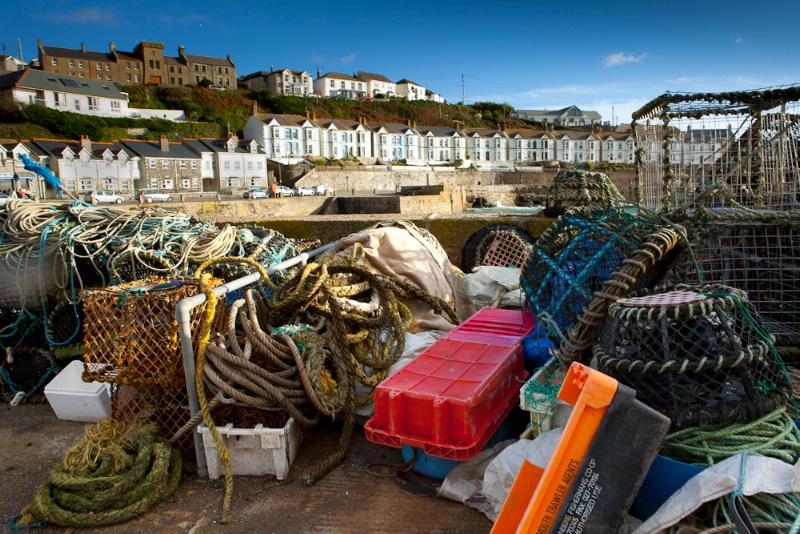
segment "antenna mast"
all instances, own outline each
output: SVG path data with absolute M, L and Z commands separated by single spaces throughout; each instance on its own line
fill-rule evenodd
M 465 84 L 464 77 L 463 73 L 461 77 L 462 93 L 462 105 L 466 104 L 465 103 Z
M 23 63 L 24 63 L 23 55 L 22 50 L 21 38 L 18 38 L 18 43 L 20 62 Z

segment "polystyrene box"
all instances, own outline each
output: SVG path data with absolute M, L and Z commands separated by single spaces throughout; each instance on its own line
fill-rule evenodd
M 291 417 L 283 428 L 267 428 L 257 424 L 254 428 L 235 428 L 230 424 L 217 428 L 224 444 L 230 454 L 230 459 L 233 475 L 250 475 L 254 476 L 273 475 L 279 480 L 285 479 L 293 462 L 303 438 L 302 429 Z M 208 427 L 201 423 L 196 430 L 202 435 L 205 452 L 209 478 L 214 479 L 224 476 L 224 466 L 219 456 L 215 442 Z
M 468 460 L 475 456 L 491 437 L 516 403 L 519 388 L 526 377 L 520 341 L 535 327 L 531 315 L 522 311 L 485 308 L 438 340 L 410 363 L 381 383 L 375 390 L 375 415 L 365 425 L 366 437 L 371 441 L 394 447 L 405 445 L 422 448 L 427 454 L 455 460 Z
M 111 406 L 109 390 L 109 384 L 95 381 L 85 383 L 81 378 L 84 370 L 84 363 L 78 359 L 70 363 L 45 386 L 44 393 L 58 419 L 83 422 L 96 422 L 111 417 Z

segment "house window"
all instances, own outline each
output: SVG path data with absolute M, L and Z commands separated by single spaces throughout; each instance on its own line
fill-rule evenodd
M 120 102 L 116 101 L 112 101 L 110 102 L 111 108 L 111 110 L 115 112 L 120 112 L 121 110 Z
M 55 58 L 51 58 L 51 65 L 56 66 L 57 66 L 58 62 L 57 64 L 57 59 Z
M 175 84 L 175 79 L 174 77 L 170 77 L 169 79 L 170 81 L 169 83 L 173 85 Z
M 223 166 L 224 170 L 229 171 L 230 169 L 230 161 L 225 161 Z
M 183 170 L 187 169 L 187 164 L 186 160 L 181 160 L 180 163 L 180 168 Z
M 154 68 L 154 60 L 150 59 L 152 60 L 149 60 L 148 65 L 149 63 L 149 68 L 152 69 Z
M 89 109 L 93 111 L 95 111 L 99 109 L 98 99 L 94 97 L 90 97 L 89 100 Z
M 102 70 L 102 66 L 99 62 L 96 66 L 97 66 L 97 70 L 100 71 Z
M 263 162 L 259 161 L 257 164 L 257 170 L 263 170 Z M 309 151 L 310 153 L 310 150 Z
M 70 59 L 68 63 L 70 68 L 74 67 L 74 61 Z
M 172 190 L 174 187 L 173 180 L 171 179 L 163 179 L 161 183 L 161 188 L 167 190 Z
M 106 75 L 106 79 L 107 81 L 111 81 L 112 77 L 111 79 L 111 75 Z
M 126 76 L 127 81 L 130 82 L 132 78 L 130 73 L 129 72 Z
M 169 167 L 169 160 L 167 159 L 162 159 L 162 169 L 168 169 Z
M 139 80 L 139 76 L 137 73 L 135 76 L 134 74 L 134 79 L 135 83 L 137 83 L 141 80 Z
M 195 170 L 198 168 L 198 162 L 193 160 L 191 163 L 191 167 L 194 171 Z
M 253 165 L 252 161 L 248 161 L 247 164 L 247 170 L 251 170 L 253 169 Z
M 175 67 L 174 66 L 170 66 L 169 68 L 169 72 L 172 73 L 176 72 L 175 71 Z
M 241 169 L 241 162 L 239 161 L 235 161 L 234 164 L 234 170 L 238 170 L 237 171 Z
M 130 62 L 126 62 L 126 69 L 130 70 L 131 66 Z
M 182 179 L 181 180 L 181 189 L 186 190 L 190 189 L 190 179 L 186 178 Z
M 334 80 L 330 80 L 330 87 L 334 88 L 335 86 L 335 82 Z
M 105 66 L 105 70 L 108 72 L 110 72 L 111 68 L 110 69 L 110 64 L 107 63 Z
M 82 179 L 81 181 L 80 179 L 80 184 L 81 190 L 85 190 L 87 191 L 93 189 L 93 180 L 89 179 Z
M 151 169 L 155 169 L 156 167 L 156 160 L 154 159 L 149 159 L 149 168 Z

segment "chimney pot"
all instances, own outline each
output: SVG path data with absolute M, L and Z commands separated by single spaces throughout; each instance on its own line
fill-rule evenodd
M 86 53 L 86 44 L 84 43 L 81 44 L 81 49 L 83 53 Z
M 169 142 L 167 136 L 162 134 L 160 137 L 160 150 L 164 152 L 169 152 Z

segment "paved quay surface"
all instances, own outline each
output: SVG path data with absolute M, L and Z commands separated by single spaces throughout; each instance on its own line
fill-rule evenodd
M 402 458 L 399 450 L 367 442 L 362 427 L 356 427 L 354 442 L 344 462 L 314 487 L 304 487 L 301 481 L 302 473 L 335 450 L 338 439 L 338 426 L 327 424 L 307 431 L 288 479 L 280 482 L 266 477 L 234 477 L 233 524 L 220 525 L 224 486 L 222 482 L 194 476 L 185 476 L 175 494 L 145 514 L 124 524 L 93 530 L 55 528 L 21 531 L 48 534 L 54 533 L 99 532 L 111 534 L 166 533 L 261 533 L 290 534 L 313 533 L 400 533 L 481 534 L 490 532 L 492 523 L 476 510 L 450 500 L 411 495 L 402 491 L 395 483 L 394 477 L 377 476 L 367 473 L 366 468 L 375 463 L 401 464 Z M 15 407 L 0 402 L 0 532 L 8 532 L 8 520 L 26 505 L 65 451 L 83 435 L 84 424 L 58 420 L 49 405 L 23 405 Z

